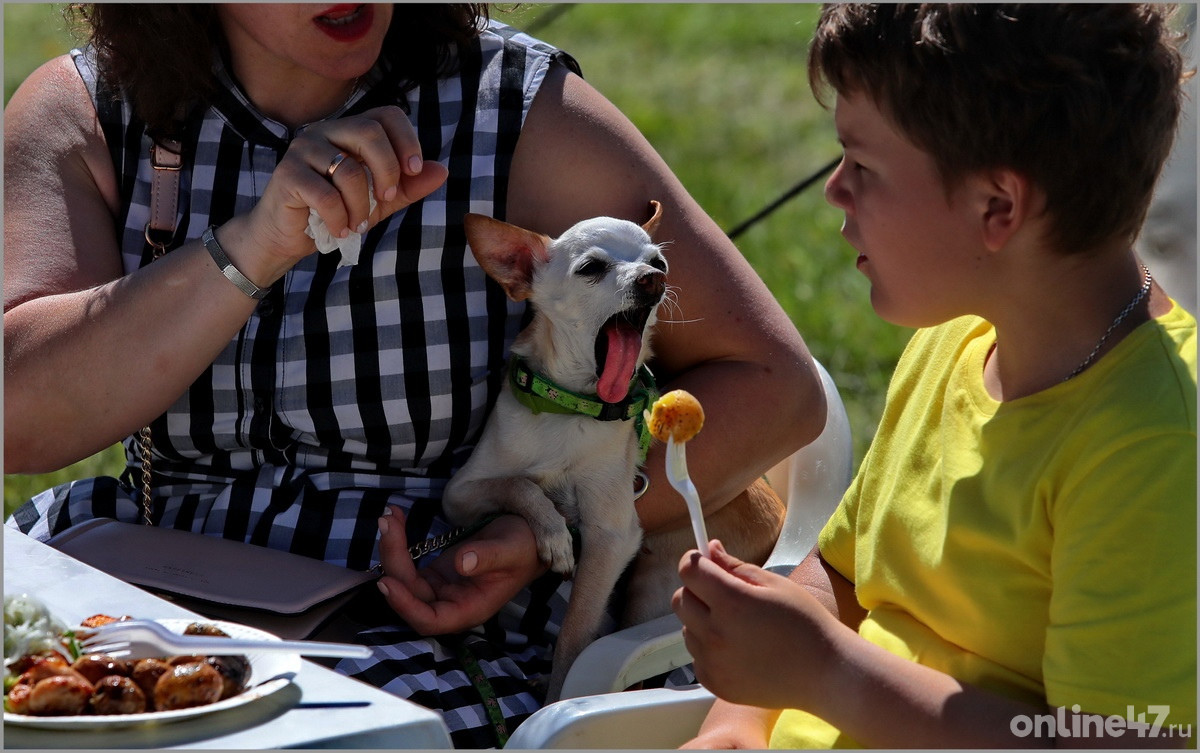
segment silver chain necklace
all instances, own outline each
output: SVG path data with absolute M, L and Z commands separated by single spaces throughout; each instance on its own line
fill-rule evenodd
M 1067 381 L 1075 377 L 1091 365 L 1110 336 L 1130 314 L 1145 298 L 1149 292 L 1152 281 L 1151 273 L 1144 265 L 1140 265 L 1143 273 L 1143 283 L 1135 297 L 1121 310 L 1088 356 L 1066 377 L 1062 381 Z

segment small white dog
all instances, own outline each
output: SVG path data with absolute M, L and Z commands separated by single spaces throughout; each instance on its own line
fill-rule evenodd
M 642 534 L 635 508 L 634 478 L 650 439 L 638 420 L 657 396 L 644 364 L 650 354 L 649 336 L 666 291 L 667 260 L 652 239 L 661 218 L 661 205 L 651 201 L 652 218 L 643 225 L 604 216 L 580 222 L 555 239 L 484 216 L 468 213 L 464 222 L 469 244 L 479 264 L 515 300 L 530 300 L 534 317 L 513 343 L 507 383 L 467 464 L 450 480 L 443 497 L 443 509 L 451 524 L 468 525 L 495 511 L 524 516 L 535 535 L 540 558 L 559 574 L 574 574 L 573 589 L 554 654 L 546 702 L 558 700 L 566 672 L 582 650 L 597 637 L 607 605 L 622 572 L 641 549 L 622 623 L 627 625 L 669 612 L 671 595 L 678 586 L 677 563 L 690 542 L 690 528 L 650 538 L 642 548 Z M 784 507 L 775 495 L 741 495 L 714 516 L 721 540 L 760 563 L 770 550 L 746 551 L 745 542 L 763 539 L 763 523 L 777 535 Z M 581 540 L 578 563 L 568 525 L 577 526 Z

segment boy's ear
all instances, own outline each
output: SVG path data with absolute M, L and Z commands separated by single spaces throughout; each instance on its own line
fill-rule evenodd
M 981 230 L 983 243 L 990 251 L 997 251 L 1003 248 L 1019 230 L 1023 228 L 1032 216 L 1034 196 L 1032 184 L 1025 176 L 1011 169 L 1002 168 L 989 171 L 982 176 L 981 195 Z

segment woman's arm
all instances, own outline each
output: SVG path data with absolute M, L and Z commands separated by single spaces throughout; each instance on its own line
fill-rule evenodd
M 4 288 L 5 402 L 5 467 L 7 472 L 40 472 L 54 469 L 106 447 L 161 413 L 214 357 L 248 317 L 255 303 L 223 279 L 198 243 L 189 244 L 137 274 L 123 279 L 114 223 L 118 200 L 113 166 L 87 92 L 69 57 L 62 56 L 41 67 L 18 88 L 5 112 Z
M 5 361 L 5 466 L 7 472 L 44 472 L 77 461 L 132 433 L 168 408 L 216 357 L 247 320 L 257 303 L 226 280 L 199 240 L 191 240 L 158 261 L 124 276 L 115 227 L 118 202 L 114 171 L 90 98 L 69 57 L 63 56 L 39 68 L 17 91 L 5 111 L 4 321 Z M 360 155 L 374 173 L 379 208 L 368 218 L 373 224 L 433 190 L 445 180 L 445 167 L 431 161 L 414 174 L 406 165 L 421 150 L 406 116 L 397 108 L 381 108 L 359 117 L 332 121 L 306 130 L 289 148 L 255 208 L 221 226 L 215 235 L 238 270 L 262 288 L 269 285 L 316 248 L 303 232 L 312 206 L 332 229 L 355 227 L 367 218 L 366 174 L 356 161 L 337 170 L 336 185 L 322 173 L 338 151 Z
M 630 121 L 579 77 L 553 65 L 529 112 L 514 159 L 510 181 L 508 222 L 555 236 L 582 218 L 607 215 L 644 222 L 650 199 L 663 203 L 663 218 L 655 241 L 665 244 L 673 301 L 663 305 L 656 330 L 654 368 L 662 389 L 683 388 L 696 395 L 706 410 L 706 429 L 688 444 L 689 466 L 710 515 L 782 459 L 817 436 L 824 425 L 824 400 L 819 380 L 803 340 L 764 284 L 732 243 L 696 203 Z M 651 478 L 650 491 L 639 500 L 639 516 L 648 533 L 687 525 L 686 509 L 664 478 L 664 447 L 654 447 L 644 467 Z

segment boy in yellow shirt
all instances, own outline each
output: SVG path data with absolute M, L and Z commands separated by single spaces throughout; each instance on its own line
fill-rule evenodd
M 877 435 L 850 489 L 804 563 L 787 579 L 737 561 L 716 544 L 710 560 L 690 551 L 679 567 L 684 585 L 674 600 L 699 677 L 719 698 L 692 747 L 1007 747 L 1037 745 L 1189 745 L 1196 720 L 1196 322 L 1156 285 L 1131 251 L 1180 113 L 1181 60 L 1163 8 L 1125 5 L 835 5 L 824 8 L 810 52 L 809 76 L 819 97 L 825 83 L 836 92 L 835 122 L 845 157 L 826 185 L 827 200 L 845 212 L 844 237 L 858 251 L 857 266 L 870 280 L 872 306 L 887 321 L 919 328 L 896 368 Z

